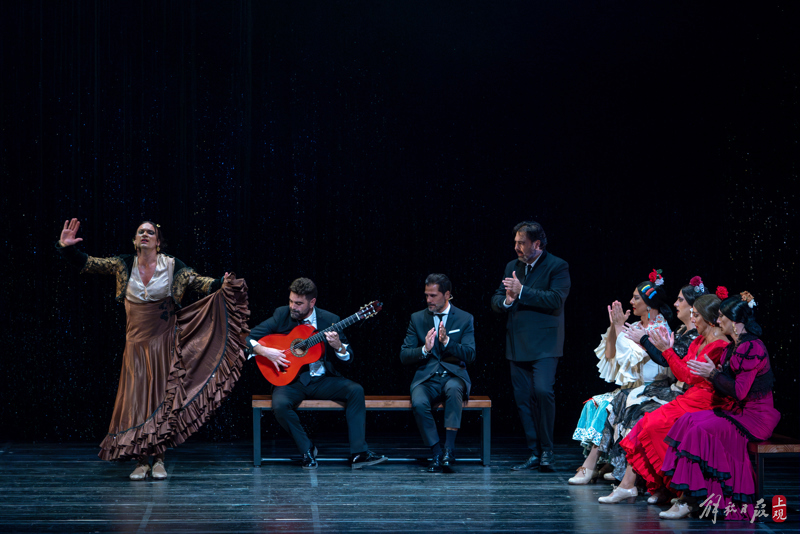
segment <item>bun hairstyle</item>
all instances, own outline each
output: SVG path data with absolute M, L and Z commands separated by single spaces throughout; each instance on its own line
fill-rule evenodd
M 655 309 L 669 322 L 673 317 L 672 307 L 667 303 L 668 299 L 666 292 L 663 288 L 663 285 L 657 285 L 653 282 L 648 281 L 640 283 L 637 287 L 637 291 L 646 304 L 651 308 Z
M 684 299 L 689 306 L 693 306 L 696 299 L 703 295 L 710 294 L 704 285 L 700 276 L 696 276 L 691 279 L 689 284 L 680 289 Z
M 708 323 L 714 326 L 718 326 L 718 321 L 721 299 L 715 295 L 706 294 L 699 297 L 695 300 L 693 306 L 696 312 Z
M 762 328 L 756 321 L 754 315 L 755 302 L 752 296 L 747 292 L 743 292 L 742 294 L 733 296 L 724 300 L 720 306 L 720 312 L 733 322 L 738 323 L 743 323 L 747 332 L 758 337 L 762 336 Z

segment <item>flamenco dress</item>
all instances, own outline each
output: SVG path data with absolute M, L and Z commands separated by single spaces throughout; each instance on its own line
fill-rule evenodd
M 649 340 L 649 336 L 645 333 L 640 342 L 652 360 L 667 370 L 667 376 L 636 388 L 625 388 L 619 391 L 608 406 L 609 413 L 599 447 L 601 456 L 612 465 L 614 478 L 622 480 L 627 467 L 627 458 L 619 443 L 641 419 L 645 413 L 652 412 L 683 394 L 690 386 L 681 381 L 677 381 L 661 351 L 656 348 Z M 688 329 L 684 324 L 676 332 L 672 349 L 681 359 L 687 355 L 690 344 L 698 335 L 696 328 Z
M 754 513 L 752 505 L 755 501 L 755 475 L 747 450 L 748 441 L 762 441 L 770 438 L 780 419 L 780 413 L 774 408 L 772 389 L 774 379 L 767 350 L 762 341 L 755 336 L 744 334 L 736 347 L 729 347 L 723 358 L 722 371 L 715 374 L 712 380 L 716 392 L 733 398 L 729 406 L 684 415 L 675 423 L 665 439 L 669 446 L 663 462 L 663 472 L 671 477 L 670 488 L 701 499 L 706 499 L 721 512 L 725 512 L 725 520 L 751 520 Z
M 712 386 L 702 378 L 692 374 L 687 365 L 687 361 L 696 360 L 705 362 L 706 355 L 717 365 L 728 343 L 726 340 L 717 340 L 701 348 L 705 338 L 699 336 L 690 344 L 687 356 L 682 359 L 672 349 L 662 352 L 677 380 L 693 385 L 688 391 L 652 412 L 646 413 L 621 442 L 620 445 L 626 454 L 627 461 L 639 475 L 643 477 L 651 494 L 668 485 L 661 472 L 662 464 L 667 448 L 664 439 L 674 423 L 684 414 L 719 407 L 728 407 L 731 403 L 725 397 L 715 394 Z
M 126 312 L 126 339 L 118 388 L 108 433 L 101 443 L 99 457 L 105 460 L 123 460 L 161 454 L 168 448 L 181 444 L 204 424 L 234 387 L 245 361 L 248 311 L 247 287 L 245 281 L 232 276 L 227 280 L 203 277 L 174 257 L 159 253 L 153 278 L 145 285 L 140 278 L 136 257 L 129 255 L 98 259 L 76 251 L 74 247 L 59 247 L 63 256 L 81 268 L 81 273 L 115 274 L 117 283 L 117 300 L 123 300 Z M 191 288 L 210 295 L 186 307 L 178 308 L 186 290 Z
M 664 369 L 651 360 L 643 348 L 623 335 L 617 336 L 615 344 L 615 356 L 612 361 L 605 358 L 605 349 L 610 329 L 601 338 L 601 342 L 595 350 L 598 361 L 597 366 L 601 378 L 624 388 L 633 388 L 654 380 L 663 375 Z M 585 402 L 576 428 L 573 434 L 573 439 L 580 441 L 587 453 L 593 445 L 598 445 L 602 442 L 604 428 L 609 414 L 609 405 L 621 389 L 617 387 L 614 391 L 594 396 Z M 649 332 L 656 328 L 664 327 L 670 330 L 665 319 L 659 314 L 644 330 Z

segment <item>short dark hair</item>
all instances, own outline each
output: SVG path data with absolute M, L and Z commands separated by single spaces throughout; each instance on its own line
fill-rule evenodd
M 317 297 L 317 287 L 311 279 L 301 277 L 294 280 L 289 287 L 290 292 L 292 292 L 300 296 L 306 296 L 309 301 Z
M 452 295 L 452 285 L 450 279 L 444 274 L 433 273 L 428 275 L 425 281 L 425 286 L 432 285 L 437 285 L 440 292 L 444 294 L 449 291 L 450 291 Z
M 518 232 L 525 232 L 528 238 L 533 242 L 540 241 L 542 250 L 546 248 L 547 243 L 547 239 L 544 231 L 542 227 L 538 222 L 532 221 L 522 221 L 514 227 L 514 233 L 515 237 Z
M 747 301 L 743 300 L 740 295 L 735 295 L 724 300 L 720 306 L 719 311 L 735 323 L 743 323 L 747 332 L 758 337 L 762 336 L 762 327 L 756 322 L 753 309 L 749 305 Z
M 693 307 L 707 323 L 716 326 L 718 325 L 719 310 L 721 302 L 718 296 L 709 294 L 698 297 L 694 302 Z
M 144 220 L 137 226 L 137 230 L 144 224 L 148 224 L 152 225 L 156 233 L 156 237 L 159 242 L 159 248 L 166 248 L 167 243 L 159 224 L 149 220 Z M 136 238 L 136 231 L 133 238 L 134 242 Z

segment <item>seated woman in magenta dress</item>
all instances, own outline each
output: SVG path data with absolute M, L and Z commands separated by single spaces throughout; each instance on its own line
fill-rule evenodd
M 721 370 L 709 361 L 690 362 L 692 372 L 709 381 L 717 393 L 728 396 L 734 401 L 729 409 L 718 408 L 685 415 L 679 419 L 669 432 L 666 441 L 669 445 L 662 467 L 665 474 L 671 477 L 670 487 L 683 493 L 671 509 L 660 514 L 661 518 L 680 518 L 688 515 L 701 504 L 717 509 L 728 520 L 751 520 L 754 514 L 755 492 L 755 475 L 747 451 L 748 441 L 763 441 L 770 437 L 780 418 L 780 413 L 774 408 L 772 390 L 774 379 L 767 350 L 760 338 L 761 328 L 755 320 L 753 313 L 755 302 L 748 292 L 723 301 L 720 308 L 719 323 L 724 332 L 733 337 L 734 342 L 723 355 Z
M 699 335 L 690 346 L 687 356 L 682 359 L 670 348 L 671 343 L 657 332 L 650 335 L 651 342 L 663 353 L 677 379 L 693 385 L 688 391 L 674 400 L 647 414 L 639 421 L 620 444 L 624 450 L 629 464 L 622 481 L 609 495 L 598 499 L 602 503 L 615 503 L 634 498 L 639 494 L 635 485 L 636 473 L 644 479 L 651 494 L 648 503 L 655 504 L 668 498 L 667 483 L 660 472 L 667 446 L 663 441 L 671 427 L 683 414 L 729 404 L 725 397 L 715 394 L 712 387 L 704 380 L 691 374 L 687 362 L 698 359 L 704 361 L 708 358 L 715 363 L 719 362 L 728 341 L 716 324 L 719 310 L 720 298 L 715 295 L 705 295 L 695 300 L 693 314 L 694 323 Z

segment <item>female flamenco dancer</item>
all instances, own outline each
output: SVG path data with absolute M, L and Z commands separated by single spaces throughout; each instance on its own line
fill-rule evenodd
M 131 480 L 143 480 L 150 474 L 156 479 L 167 478 L 163 455 L 167 448 L 180 444 L 201 427 L 234 386 L 245 360 L 248 308 L 246 283 L 227 273 L 220 280 L 202 277 L 178 259 L 159 252 L 165 243 L 159 226 L 149 221 L 140 224 L 133 239 L 135 254 L 101 258 L 90 257 L 75 248 L 83 239 L 76 236 L 81 223 L 74 218 L 65 222 L 56 248 L 62 256 L 86 273 L 110 274 L 116 277 L 116 299 L 124 302 L 127 318 L 126 341 L 119 384 L 108 435 L 102 441 L 99 456 L 105 460 L 137 459 L 137 466 L 130 476 Z M 212 295 L 190 306 L 176 311 L 187 288 Z M 156 459 L 151 469 L 150 456 Z
M 709 358 L 712 362 L 718 363 L 728 342 L 717 323 L 720 300 L 719 294 L 727 296 L 724 288 L 718 288 L 717 295 L 704 295 L 695 301 L 692 316 L 699 335 L 690 345 L 687 356 L 682 360 L 671 347 L 675 338 L 668 338 L 665 332 L 655 331 L 650 334 L 650 340 L 663 354 L 677 379 L 693 386 L 687 392 L 652 412 L 645 414 L 620 444 L 626 454 L 628 466 L 621 482 L 609 495 L 598 499 L 602 503 L 614 503 L 635 498 L 639 494 L 635 484 L 637 473 L 643 478 L 651 495 L 647 503 L 657 504 L 669 498 L 666 482 L 660 472 L 667 446 L 663 440 L 676 420 L 684 414 L 730 404 L 725 398 L 715 394 L 712 387 L 706 381 L 690 372 L 687 362 Z
M 605 474 L 604 479 L 611 481 L 622 480 L 627 467 L 627 461 L 624 450 L 620 447 L 620 442 L 644 415 L 673 400 L 691 386 L 670 377 L 637 388 L 620 390 L 609 406 L 609 414 L 599 448 L 601 457 L 606 458 L 614 471 Z M 708 293 L 700 277 L 696 276 L 691 279 L 690 283 L 681 288 L 674 304 L 677 317 L 682 324 L 675 334 L 675 340 L 672 349 L 681 359 L 687 355 L 690 344 L 698 335 L 692 321 L 691 312 L 695 300 L 701 296 Z M 668 368 L 669 364 L 663 354 L 649 340 L 648 334 L 641 328 L 625 327 L 625 335 L 646 350 L 651 360 L 663 367 Z
M 690 371 L 711 383 L 717 393 L 733 398 L 732 406 L 688 414 L 680 418 L 668 433 L 666 440 L 669 445 L 663 464 L 663 472 L 671 478 L 670 488 L 683 493 L 671 509 L 660 513 L 661 518 L 683 518 L 697 508 L 697 499 L 705 499 L 712 506 L 724 512 L 726 520 L 752 520 L 756 510 L 749 512 L 745 508 L 755 502 L 755 476 L 747 450 L 747 441 L 761 441 L 769 438 L 780 419 L 780 413 L 774 408 L 772 390 L 774 379 L 767 350 L 760 338 L 762 331 L 754 316 L 755 301 L 750 293 L 745 292 L 724 301 L 720 308 L 719 320 L 722 330 L 734 340 L 723 355 L 721 370 L 710 360 L 690 362 Z
M 632 388 L 666 376 L 663 368 L 648 360 L 644 349 L 623 335 L 626 319 L 631 315 L 631 309 L 623 313 L 621 303 L 617 301 L 607 308 L 611 325 L 595 351 L 599 361 L 597 365 L 602 379 L 627 388 Z M 568 480 L 568 484 L 579 485 L 586 484 L 597 476 L 596 468 L 603 431 L 608 415 L 607 407 L 621 389 L 595 396 L 585 403 L 576 429 L 572 438 L 579 441 L 588 452 L 584 464 L 577 469 L 576 475 Z M 655 280 L 641 283 L 634 289 L 631 301 L 632 311 L 641 321 L 633 324 L 646 332 L 654 332 L 656 328 L 670 329 L 666 321 L 672 316 L 672 311 L 666 301 L 664 289 Z M 658 275 L 657 279 L 663 283 L 663 279 Z

